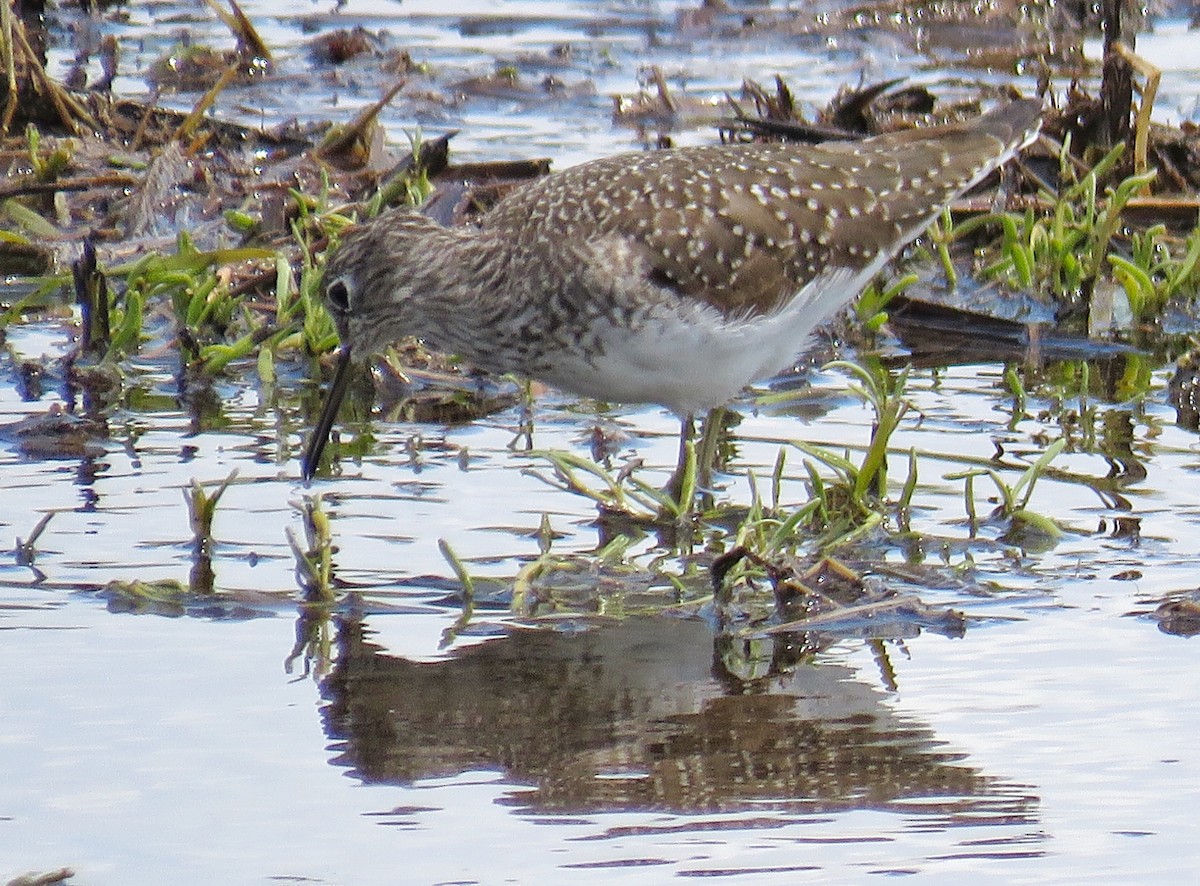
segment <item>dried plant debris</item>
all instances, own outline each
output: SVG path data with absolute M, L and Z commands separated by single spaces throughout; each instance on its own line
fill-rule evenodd
M 294 611 L 294 602 L 283 594 L 244 592 L 225 592 L 215 595 L 209 590 L 195 590 L 189 584 L 169 579 L 152 579 L 114 580 L 95 591 L 96 595 L 106 601 L 107 610 L 116 613 L 155 615 L 175 618 L 183 616 L 236 621 L 275 616 L 279 614 Z
M 333 65 L 340 65 L 364 55 L 375 57 L 383 54 L 383 43 L 377 36 L 360 25 L 349 29 L 339 29 L 321 34 L 309 42 L 308 49 L 311 56 L 316 62 Z
M 76 459 L 86 456 L 99 456 L 107 450 L 108 429 L 106 423 L 101 419 L 67 413 L 59 403 L 54 403 L 45 413 L 28 417 L 0 426 L 0 440 L 10 444 L 25 457 L 35 459 Z
M 727 608 L 734 603 L 732 585 L 727 580 L 734 569 L 746 561 L 765 573 L 774 594 L 775 612 L 770 624 L 750 624 L 742 629 L 748 633 L 782 634 L 813 632 L 836 637 L 863 637 L 890 639 L 914 636 L 924 629 L 950 636 L 961 636 L 966 627 L 966 617 L 958 610 L 929 607 L 915 596 L 895 592 L 878 581 L 869 581 L 840 561 L 824 557 L 808 565 L 789 557 L 765 558 L 744 547 L 738 547 L 720 557 L 712 565 L 712 580 L 718 603 Z
M 1151 607 L 1132 610 L 1128 615 L 1151 619 L 1156 622 L 1163 633 L 1186 637 L 1193 637 L 1200 633 L 1200 590 L 1194 589 L 1172 593 L 1164 596 L 1139 600 L 1140 607 Z
M 457 360 L 430 351 L 418 340 L 410 338 L 400 342 L 375 363 L 375 396 L 380 405 L 380 414 L 390 421 L 442 424 L 461 424 L 508 408 L 519 402 L 523 389 L 517 381 L 503 378 L 495 379 L 472 372 Z

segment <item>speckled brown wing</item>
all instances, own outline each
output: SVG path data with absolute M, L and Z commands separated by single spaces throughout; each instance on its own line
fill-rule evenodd
M 655 279 L 688 296 L 705 300 L 728 314 L 762 313 L 775 309 L 817 276 L 844 268 L 854 274 L 891 256 L 927 227 L 943 207 L 1008 159 L 1036 130 L 1038 106 L 1025 104 L 965 125 L 892 134 L 860 142 L 808 147 L 769 146 L 747 153 L 718 148 L 682 155 L 673 188 L 658 193 L 653 223 L 636 217 L 625 221 L 624 232 L 639 240 Z M 714 183 L 721 189 L 719 201 L 708 196 Z
M 858 142 L 821 145 L 748 145 L 689 148 L 622 156 L 585 164 L 556 175 L 553 189 L 535 184 L 502 202 L 491 221 L 509 227 L 518 219 L 531 240 L 548 244 L 617 234 L 627 239 L 646 261 L 651 280 L 683 296 L 703 300 L 730 315 L 760 314 L 777 308 L 815 277 L 841 269 L 856 273 L 890 256 L 918 234 L 949 202 L 1007 159 L 1036 133 L 1041 103 L 1031 100 L 1013 103 L 968 123 L 893 133 Z

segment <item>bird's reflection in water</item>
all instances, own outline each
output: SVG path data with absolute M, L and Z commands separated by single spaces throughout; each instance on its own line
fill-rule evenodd
M 362 620 L 340 623 L 335 666 L 322 682 L 327 729 L 338 751 L 334 762 L 366 781 L 402 784 L 476 770 L 501 770 L 515 785 L 508 802 L 533 811 L 576 812 L 633 810 L 694 811 L 769 810 L 799 812 L 862 808 L 922 811 L 947 822 L 1030 824 L 1036 820 L 1037 798 L 1025 787 L 984 775 L 943 748 L 929 729 L 895 712 L 886 694 L 839 663 L 807 664 L 811 651 L 791 637 L 760 641 L 779 645 L 775 655 L 758 650 L 758 660 L 769 662 L 751 679 L 739 679 L 729 671 L 735 652 L 699 621 L 646 618 L 610 624 L 579 633 L 516 629 L 509 637 L 465 649 L 444 661 L 414 662 L 389 654 L 372 642 Z

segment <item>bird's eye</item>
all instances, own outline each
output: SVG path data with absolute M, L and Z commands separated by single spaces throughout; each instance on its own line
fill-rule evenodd
M 327 300 L 334 309 L 345 312 L 350 310 L 350 291 L 348 286 L 344 279 L 340 278 L 334 280 L 327 286 L 326 293 Z

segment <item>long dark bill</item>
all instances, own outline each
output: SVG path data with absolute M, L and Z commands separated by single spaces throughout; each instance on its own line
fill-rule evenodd
M 319 419 L 308 440 L 302 460 L 302 478 L 306 483 L 312 479 L 316 471 L 322 454 L 329 438 L 346 392 L 351 375 L 351 348 L 349 344 L 343 344 L 339 352 L 333 381 L 327 393 Z

